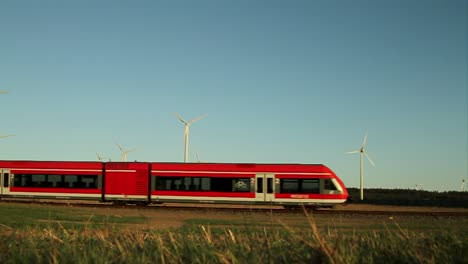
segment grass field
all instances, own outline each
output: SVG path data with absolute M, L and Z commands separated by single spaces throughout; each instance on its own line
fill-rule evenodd
M 278 213 L 240 213 L 204 211 L 176 211 L 172 212 L 157 210 L 58 207 L 39 205 L 0 203 L 0 263 L 194 263 L 468 263 L 468 218 L 458 217 L 372 216 L 346 215 L 294 215 Z

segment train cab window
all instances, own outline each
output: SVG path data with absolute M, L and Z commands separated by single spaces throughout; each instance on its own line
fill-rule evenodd
M 324 182 L 324 188 L 327 190 L 337 190 L 336 186 L 334 184 L 331 179 L 325 179 Z

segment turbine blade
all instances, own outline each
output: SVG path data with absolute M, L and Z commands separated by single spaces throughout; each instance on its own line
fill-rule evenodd
M 370 157 L 366 151 L 364 151 L 364 154 L 371 164 L 375 167 L 375 165 L 373 161 L 372 161 Z
M 9 92 L 7 91 L 2 90 L 1 92 L 0 90 L 0 94 L 7 94 Z
M 179 114 L 175 113 L 174 114 L 179 120 L 187 125 L 188 125 L 188 122 L 183 119 Z
M 120 144 L 116 143 L 116 144 L 121 151 L 124 152 L 124 150 Z
M 4 138 L 12 136 L 16 136 L 14 135 L 1 135 L 0 138 Z
M 356 151 L 345 152 L 345 154 L 351 154 L 360 153 L 360 150 L 354 150 Z
M 127 150 L 126 153 L 135 151 L 136 150 L 138 149 L 136 148 L 132 148 L 134 149 Z
M 363 140 L 363 142 L 361 148 L 365 147 L 365 146 L 367 142 L 367 138 L 368 132 L 367 129 Z
M 200 120 L 201 119 L 205 118 L 208 114 L 207 114 L 200 116 L 190 120 L 188 123 L 191 124 L 195 122 Z

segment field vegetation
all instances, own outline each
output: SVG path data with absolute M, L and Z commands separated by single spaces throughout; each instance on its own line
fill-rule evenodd
M 56 207 L 50 206 L 0 203 L 0 263 L 7 263 L 468 263 L 468 220 L 463 217 L 381 216 L 287 214 L 276 212 L 246 212 L 180 211 L 144 210 L 121 208 L 110 209 L 94 208 Z

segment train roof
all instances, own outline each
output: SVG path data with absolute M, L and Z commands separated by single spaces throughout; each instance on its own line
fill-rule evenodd
M 62 168 L 74 168 L 75 166 L 81 168 L 96 168 L 106 163 L 106 167 L 121 168 L 141 168 L 145 166 L 145 164 L 151 164 L 152 170 L 194 170 L 198 171 L 203 170 L 230 171 L 236 170 L 240 172 L 244 171 L 257 172 L 279 172 L 283 171 L 288 172 L 303 172 L 307 171 L 326 172 L 330 172 L 330 169 L 326 166 L 322 164 L 279 163 L 227 163 L 205 162 L 149 162 L 129 161 L 125 162 L 119 161 L 104 162 L 98 161 L 49 161 L 27 160 L 0 160 L 0 166 L 5 167 L 15 166 L 26 167 L 43 167 L 56 166 Z

